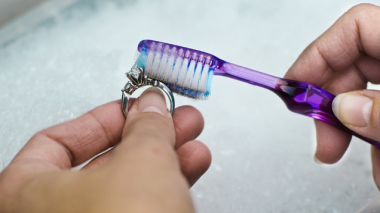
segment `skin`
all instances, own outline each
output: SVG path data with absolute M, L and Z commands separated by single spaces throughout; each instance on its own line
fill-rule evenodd
M 288 71 L 285 78 L 301 81 L 309 82 L 325 89 L 335 95 L 352 91 L 366 89 L 368 81 L 375 84 L 380 83 L 380 44 L 379 40 L 380 36 L 380 8 L 376 6 L 368 4 L 361 4 L 352 8 L 342 16 L 324 33 L 307 47 Z M 328 164 L 336 163 L 343 156 L 349 145 L 352 136 L 330 125 L 315 120 L 317 135 L 317 147 L 315 156 L 318 161 Z M 357 127 L 346 124 L 346 126 L 363 135 L 378 140 L 380 139 L 380 133 L 373 134 L 380 126 L 380 122 L 372 122 L 366 127 Z M 379 189 L 380 183 L 380 151 L 372 147 L 372 151 L 373 173 L 375 182 Z M 374 102 L 372 116 L 376 116 L 376 104 L 378 100 Z M 364 91 L 356 91 L 356 93 L 371 93 L 366 90 Z
M 126 121 L 122 113 L 120 101 L 112 102 L 96 108 L 76 119 L 41 131 L 34 135 L 17 155 L 7 168 L 0 175 L 0 212 L 40 212 L 95 212 L 195 212 L 188 190 L 209 167 L 211 160 L 210 152 L 205 145 L 194 139 L 202 132 L 204 124 L 202 115 L 193 107 L 185 106 L 175 109 L 173 116 L 167 111 L 164 96 L 153 90 L 147 90 L 140 98 L 144 95 L 145 105 L 149 104 L 156 105 L 160 103 L 162 114 L 155 112 L 140 112 L 138 100 L 131 106 Z M 92 160 L 78 172 L 70 169 L 81 164 L 111 147 L 115 147 L 110 151 L 106 152 Z
M 120 100 L 99 107 L 76 119 L 44 130 L 34 135 L 4 171 L 0 175 L 0 208 L 1 212 L 157 212 L 195 212 L 188 189 L 209 167 L 211 160 L 210 152 L 201 142 L 194 140 L 202 131 L 204 123 L 201 114 L 194 108 L 187 106 L 177 108 L 172 117 L 170 113 L 161 109 L 155 112 L 142 112 L 138 101 L 131 106 L 126 122 L 122 114 Z M 327 31 L 307 47 L 287 73 L 285 78 L 309 82 L 324 88 L 335 95 L 355 90 L 365 89 L 367 82 L 380 83 L 380 41 L 380 8 L 372 5 L 364 4 L 353 7 L 346 13 Z M 343 156 L 349 144 L 351 136 L 329 125 L 316 121 L 317 135 L 317 145 L 316 158 L 323 163 L 335 163 Z M 380 124 L 380 107 L 373 107 L 371 121 L 367 127 L 359 129 L 353 125 L 349 127 L 368 137 L 380 140 L 380 134 L 375 134 Z M 373 171 L 376 184 L 380 186 L 380 151 L 372 148 Z M 365 91 L 366 95 L 374 100 L 374 106 L 380 103 L 380 93 L 372 91 Z M 163 97 L 155 91 L 149 91 L 141 95 L 156 101 Z M 70 169 L 85 162 L 92 159 L 81 171 L 74 171 Z M 114 148 L 98 156 L 98 154 L 113 147 Z

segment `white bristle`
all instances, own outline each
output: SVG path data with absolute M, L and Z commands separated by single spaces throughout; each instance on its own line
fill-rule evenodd
M 168 56 L 168 51 L 170 47 L 167 44 L 164 49 L 160 64 L 157 75 L 157 79 L 163 79 L 164 74 L 165 76 L 165 71 L 167 66 Z
M 210 65 L 206 64 L 203 69 L 202 71 L 201 78 L 199 81 L 198 90 L 201 91 L 207 91 L 207 83 L 209 70 L 209 66 Z
M 195 88 L 199 89 L 198 88 L 199 79 L 200 79 L 203 66 L 202 62 L 203 58 L 203 56 L 202 54 L 199 58 L 199 60 L 197 64 L 196 69 L 194 74 L 193 79 L 191 83 L 190 88 Z
M 183 59 L 181 56 L 183 55 L 183 49 L 180 49 L 178 52 L 178 56 L 176 60 L 175 65 L 173 69 L 172 74 L 168 82 L 169 82 L 169 83 L 174 85 L 177 80 L 179 72 L 180 72 L 180 68 L 182 67 Z M 166 79 L 162 79 L 160 80 L 164 80 Z
M 188 71 L 185 78 L 183 85 L 184 88 L 190 88 L 193 78 L 195 72 L 196 60 L 195 60 L 197 56 L 196 53 L 193 53 L 193 56 L 191 57 L 190 64 L 188 68 Z
M 145 69 L 146 74 L 150 76 L 152 69 L 153 62 L 154 56 L 154 51 L 149 51 L 146 62 Z M 150 48 L 152 49 L 150 50 L 155 50 L 155 43 L 152 43 Z
M 208 56 L 205 61 L 205 64 L 202 71 L 201 77 L 199 81 L 198 88 L 199 91 L 207 91 L 207 83 L 209 71 L 209 64 L 211 60 L 210 56 L 209 58 Z
M 183 87 L 183 86 L 187 72 L 188 72 L 189 60 L 190 55 L 190 51 L 186 51 L 185 56 L 185 58 L 183 60 L 182 67 L 181 67 L 177 81 L 175 85 L 182 87 Z
M 165 73 L 162 77 L 161 79 L 171 79 L 171 75 L 173 74 L 173 67 L 175 60 L 176 48 L 174 48 L 176 47 L 172 48 L 170 53 L 168 54 L 170 55 L 167 63 L 166 68 L 164 72 Z
M 196 52 L 189 51 L 191 50 L 178 49 L 165 44 L 152 42 L 150 49 L 147 54 L 145 69 L 147 76 L 181 88 L 188 89 L 205 93 L 207 92 L 207 84 L 210 67 L 211 56 L 206 57 L 202 54 L 198 56 Z
M 148 74 L 150 74 L 152 78 L 156 78 L 156 80 L 158 76 L 158 72 L 161 61 L 161 57 L 162 43 L 159 43 L 156 50 L 155 56 L 153 62 L 152 68 L 152 72 Z

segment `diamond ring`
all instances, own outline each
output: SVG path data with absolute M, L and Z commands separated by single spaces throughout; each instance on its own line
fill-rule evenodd
M 169 110 L 172 115 L 175 105 L 174 97 L 170 89 L 163 83 L 157 80 L 149 78 L 144 74 L 144 69 L 140 68 L 135 67 L 137 68 L 132 68 L 128 73 L 127 71 L 126 75 L 129 80 L 121 91 L 122 91 L 122 109 L 125 117 L 127 116 L 128 110 L 128 104 L 130 96 L 139 88 L 149 86 L 158 88 L 166 94 L 169 100 L 170 104 L 170 108 Z

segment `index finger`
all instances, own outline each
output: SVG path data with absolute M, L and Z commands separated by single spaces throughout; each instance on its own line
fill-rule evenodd
M 375 26 L 380 26 L 380 21 L 379 17 L 380 7 L 369 4 L 361 4 L 352 8 L 336 21 L 336 23 L 317 39 L 306 48 L 286 74 L 285 78 L 308 82 L 318 86 L 322 86 L 330 80 L 335 73 L 345 70 L 357 60 L 363 54 L 380 61 L 380 42 L 377 41 L 380 36 L 380 28 Z

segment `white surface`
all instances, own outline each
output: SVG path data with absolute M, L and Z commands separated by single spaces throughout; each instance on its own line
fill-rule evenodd
M 138 41 L 149 38 L 202 50 L 234 63 L 281 77 L 305 47 L 325 30 L 345 11 L 360 1 L 350 0 L 326 0 L 260 1 L 256 0 L 212 1 L 197 0 L 187 1 L 166 0 L 160 1 L 149 0 L 129 1 L 118 0 L 110 1 L 96 1 L 82 0 L 21 34 L 3 43 L 0 49 L 0 169 L 6 166 L 14 155 L 36 131 L 57 123 L 72 119 L 97 106 L 121 97 L 120 91 L 126 80 L 124 73 L 131 67 Z M 317 165 L 313 160 L 315 145 L 315 136 L 312 119 L 289 112 L 280 99 L 267 90 L 220 77 L 215 77 L 211 97 L 203 102 L 177 97 L 177 103 L 181 105 L 188 104 L 196 106 L 204 115 L 206 123 L 205 129 L 199 139 L 209 146 L 213 155 L 213 162 L 209 171 L 191 190 L 199 212 L 355 212 L 378 194 L 371 176 L 369 145 L 356 139 L 340 162 L 333 166 Z M 10 29 L 22 29 L 24 20 L 7 27 L 7 33 L 0 32 L 0 36 L 9 35 Z M 38 10 L 35 15 L 44 12 Z

